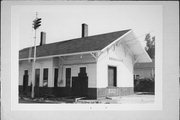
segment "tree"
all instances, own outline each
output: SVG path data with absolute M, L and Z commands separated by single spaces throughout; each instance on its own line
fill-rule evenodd
M 148 33 L 145 38 L 146 44 L 146 45 L 145 49 L 148 54 L 152 60 L 153 59 L 155 58 L 155 36 L 151 37 L 150 33 Z

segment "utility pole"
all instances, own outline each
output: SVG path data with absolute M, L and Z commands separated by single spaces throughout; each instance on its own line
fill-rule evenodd
M 35 31 L 33 32 L 35 32 L 34 35 L 34 53 L 32 67 L 32 85 L 31 98 L 34 98 L 34 94 L 35 80 L 35 75 L 36 61 L 36 38 L 37 28 L 42 25 L 40 24 L 41 22 L 41 18 L 38 18 L 38 14 L 36 11 L 36 17 L 34 21 L 33 22 L 33 27 Z

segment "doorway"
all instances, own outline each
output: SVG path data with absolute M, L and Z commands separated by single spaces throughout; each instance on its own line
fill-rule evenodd
M 71 74 L 71 68 L 66 68 L 66 74 L 65 72 L 66 76 L 66 87 L 69 88 L 70 88 L 70 84 Z
M 54 71 L 54 87 L 57 87 L 58 75 L 58 68 L 55 68 Z
M 108 66 L 108 87 L 116 87 L 117 85 L 117 68 L 113 66 Z

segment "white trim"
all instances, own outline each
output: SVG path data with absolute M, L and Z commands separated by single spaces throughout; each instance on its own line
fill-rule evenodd
M 95 60 L 96 61 L 97 61 L 97 57 L 98 58 L 96 54 L 94 53 L 90 53 Z
M 36 57 L 36 59 L 42 59 L 56 57 L 66 56 L 77 55 L 86 54 L 90 54 L 95 52 L 99 52 L 101 50 L 95 50 L 97 51 L 93 51 L 81 52 L 76 53 L 62 54 L 56 55 L 52 55 L 41 57 Z M 32 59 L 34 58 L 21 58 L 23 59 L 19 59 L 19 61 Z
M 107 46 L 100 51 L 105 51 L 106 49 L 110 47 L 115 43 L 118 41 L 131 32 L 133 31 L 131 30 L 129 31 L 117 39 Z
M 95 62 L 91 62 L 81 63 L 70 63 L 64 64 L 64 66 L 68 66 L 77 65 L 81 65 L 94 64 L 98 62 L 93 61 Z

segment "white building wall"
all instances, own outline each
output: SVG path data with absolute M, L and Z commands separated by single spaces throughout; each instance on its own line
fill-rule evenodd
M 91 88 L 95 88 L 96 86 L 96 64 L 94 63 L 95 64 L 89 63 L 91 64 L 82 64 L 68 65 L 64 65 L 63 70 L 63 79 L 62 79 L 63 81 L 61 85 L 59 86 L 64 87 L 66 86 L 65 73 L 66 68 L 71 68 L 71 76 L 70 85 L 72 88 L 72 77 L 77 77 L 79 72 L 80 72 L 80 67 L 86 67 L 86 71 L 88 78 L 88 87 Z
M 97 63 L 97 88 L 103 88 L 108 86 L 108 75 L 107 77 L 108 73 L 107 75 L 108 71 L 107 70 L 108 66 L 107 68 L 108 57 L 106 56 L 107 54 L 107 52 L 106 52 L 102 54 L 99 59 Z
M 36 69 L 39 68 L 40 70 L 40 84 L 39 84 L 41 88 L 43 85 L 43 70 L 44 68 L 48 68 L 48 87 L 52 87 L 52 79 L 53 75 L 52 77 L 53 71 L 52 70 L 53 66 L 53 62 L 52 58 L 48 58 L 50 59 L 45 59 L 37 60 L 36 63 Z
M 40 69 L 40 79 L 39 86 L 42 87 L 43 85 L 43 70 L 44 68 L 48 68 L 48 87 L 52 87 L 54 82 L 52 81 L 53 79 L 53 66 L 52 62 L 53 64 L 52 58 L 48 58 L 50 59 L 44 59 L 38 60 L 37 58 L 36 63 L 35 69 L 36 67 L 36 69 Z M 29 82 L 28 83 L 29 87 L 31 85 L 32 71 L 32 62 L 28 62 L 27 60 L 25 61 L 20 61 L 19 72 L 19 85 L 23 85 L 23 80 L 24 70 L 28 70 L 29 79 L 28 80 Z
M 78 74 L 81 66 L 82 67 L 86 67 L 86 70 L 88 78 L 88 87 L 92 87 L 92 88 L 96 87 L 96 66 L 95 59 L 89 54 L 90 55 L 72 56 L 70 58 L 70 56 L 62 58 L 55 58 L 41 59 L 37 59 L 36 62 L 36 69 L 40 69 L 40 81 L 39 86 L 42 87 L 43 85 L 43 70 L 44 68 L 48 68 L 48 87 L 54 87 L 54 69 L 57 68 L 59 69 L 58 80 L 58 86 L 60 87 L 64 87 L 66 86 L 65 75 L 65 69 L 67 68 L 71 68 L 71 81 L 70 86 L 72 86 L 72 76 L 78 76 Z M 29 85 L 31 84 L 31 80 L 32 74 L 31 76 L 32 68 L 32 62 L 24 61 L 20 61 L 19 71 L 20 69 L 19 76 L 19 85 L 23 85 L 23 80 L 24 70 L 28 70 L 29 78 Z
M 97 78 L 96 80 L 97 73 L 96 75 L 97 71 L 97 65 L 95 64 L 88 64 L 87 67 L 88 83 L 88 88 L 96 88 Z
M 133 78 L 133 56 L 130 52 L 126 46 L 122 46 L 122 48 L 124 52 L 121 54 L 125 54 L 123 56 L 123 61 L 119 66 L 119 73 L 117 74 L 118 76 L 118 80 L 117 84 L 118 82 L 118 87 L 133 87 L 134 83 Z
M 99 88 L 103 88 L 108 86 L 108 66 L 116 66 L 117 68 L 117 87 L 133 87 L 133 61 L 132 56 L 129 50 L 128 52 L 128 49 L 125 49 L 124 45 L 120 44 L 121 45 L 116 46 L 118 45 L 112 47 L 108 50 L 103 53 L 102 54 L 99 58 L 97 64 L 97 87 Z
M 28 81 L 28 85 L 29 87 L 31 83 L 32 73 L 32 66 L 31 62 L 25 61 L 20 61 L 19 64 L 19 85 L 23 85 L 23 82 L 24 70 L 28 70 L 28 74 L 29 76 Z
M 72 56 L 60 57 L 57 59 L 57 58 L 53 60 L 54 69 L 55 68 L 59 68 L 58 81 L 58 87 L 66 87 L 66 80 L 65 76 L 66 72 L 66 68 L 71 68 L 71 72 L 70 87 L 72 87 L 72 77 L 77 77 L 79 72 L 80 72 L 80 67 L 86 67 L 86 70 L 88 78 L 88 87 L 96 87 L 96 66 L 95 59 L 91 56 L 93 55 L 88 54 L 84 54 L 86 55 L 76 55 Z M 54 85 L 54 78 L 52 82 Z M 54 71 L 53 73 L 53 79 L 54 77 Z

